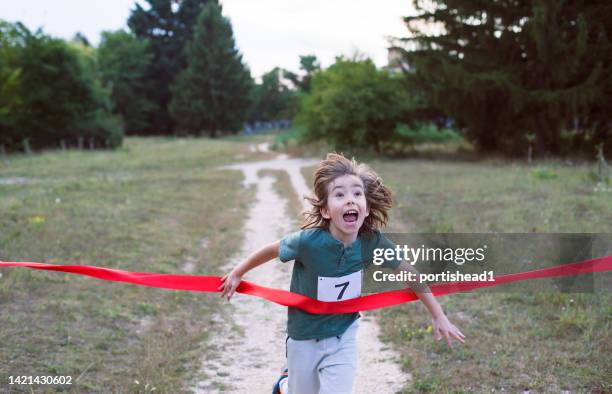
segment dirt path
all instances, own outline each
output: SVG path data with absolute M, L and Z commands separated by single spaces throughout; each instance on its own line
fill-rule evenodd
M 273 382 L 278 378 L 280 369 L 285 363 L 286 309 L 275 304 L 253 297 L 236 294 L 229 306 L 213 319 L 217 325 L 216 334 L 208 343 L 215 344 L 207 349 L 200 373 L 207 377 L 191 389 L 197 393 L 270 393 Z M 289 217 L 286 199 L 278 195 L 274 188 L 274 179 L 270 176 L 258 177 L 258 171 L 264 169 L 284 170 L 289 174 L 292 185 L 301 197 L 309 191 L 300 171 L 301 167 L 317 164 L 314 160 L 289 159 L 280 155 L 276 160 L 232 165 L 225 168 L 243 171 L 245 177 L 244 186 L 256 188 L 256 203 L 251 207 L 245 227 L 245 239 L 235 260 L 228 262 L 224 269 L 229 270 L 254 250 L 299 228 L 298 224 Z M 395 354 L 378 340 L 378 325 L 368 314 L 363 314 L 358 335 L 359 349 L 359 365 L 354 393 L 395 393 L 411 377 L 401 371 Z M 267 286 L 289 289 L 291 264 L 282 264 L 278 260 L 263 265 L 245 275 L 245 279 Z

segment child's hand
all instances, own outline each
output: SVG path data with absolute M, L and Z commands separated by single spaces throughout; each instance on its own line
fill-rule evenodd
M 233 271 L 228 274 L 224 275 L 221 279 L 222 283 L 218 288 L 218 290 L 221 290 L 221 296 L 222 298 L 226 296 L 228 301 L 230 300 L 239 284 L 241 281 L 241 275 L 238 275 Z
M 434 338 L 438 341 L 444 337 L 446 340 L 449 347 L 452 348 L 452 342 L 455 338 L 458 342 L 464 343 L 465 336 L 457 327 L 450 323 L 446 316 L 443 313 L 442 315 L 433 319 L 433 323 L 432 325 Z

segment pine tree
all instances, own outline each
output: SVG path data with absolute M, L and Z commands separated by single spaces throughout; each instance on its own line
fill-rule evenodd
M 426 93 L 432 107 L 439 107 L 452 117 L 483 150 L 519 154 L 527 151 L 527 135 L 535 134 L 536 153 L 562 153 L 574 144 L 605 138 L 610 129 L 610 122 L 592 116 L 593 109 L 606 105 L 605 91 L 610 92 L 610 51 L 610 17 L 612 9 L 606 1 L 508 0 L 487 1 L 475 0 L 414 0 L 419 15 L 404 18 L 413 37 L 404 39 L 410 49 L 405 51 L 405 57 L 414 72 L 408 75 L 413 84 Z M 563 140 L 564 130 L 573 133 L 572 141 Z M 577 129 L 576 124 L 585 126 Z
M 178 75 L 176 83 L 172 88 L 173 97 L 169 109 L 181 132 L 191 134 L 205 132 L 213 138 L 220 132 L 234 131 L 239 129 L 248 115 L 253 84 L 248 68 L 242 62 L 242 57 L 236 48 L 230 21 L 222 15 L 221 5 L 210 3 L 202 9 L 196 25 L 193 38 L 186 48 L 187 68 Z
M 191 40 L 198 15 L 204 6 L 209 3 L 217 3 L 217 0 L 147 0 L 149 6 L 146 10 L 137 2 L 128 20 L 128 25 L 135 36 L 142 40 L 147 40 L 153 54 L 153 58 L 147 73 L 148 81 L 146 95 L 155 104 L 155 110 L 151 111 L 146 132 L 150 134 L 165 134 L 172 133 L 174 126 L 172 119 L 168 111 L 168 105 L 171 99 L 170 87 L 174 82 L 176 77 L 185 67 L 187 63 L 184 55 L 184 46 Z

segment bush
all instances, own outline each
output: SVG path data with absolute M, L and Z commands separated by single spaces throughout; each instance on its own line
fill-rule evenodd
M 543 180 L 549 180 L 558 178 L 558 174 L 554 171 L 543 168 L 537 168 L 532 171 L 533 176 L 538 179 Z
M 337 149 L 350 148 L 372 148 L 378 152 L 384 151 L 386 144 L 393 142 L 396 127 L 402 116 L 413 103 L 401 84 L 401 77 L 377 69 L 371 60 L 347 59 L 339 57 L 334 64 L 325 70 L 314 74 L 310 94 L 304 97 L 296 121 L 306 128 L 305 137 L 307 141 L 325 140 Z
M 80 137 L 87 143 L 91 144 L 97 148 L 101 147 L 114 149 L 122 145 L 123 137 L 123 123 L 120 116 L 111 114 L 103 110 L 98 109 L 94 111 L 76 125 Z
M 9 150 L 26 149 L 58 148 L 62 142 L 69 145 L 89 137 L 108 142 L 110 147 L 122 141 L 118 134 L 122 132 L 121 125 L 110 118 L 110 100 L 109 91 L 103 88 L 98 76 L 93 48 L 75 44 L 68 44 L 64 41 L 46 36 L 40 30 L 33 34 L 21 24 L 11 24 L 0 21 L 0 81 L 3 85 L 0 91 L 10 93 L 10 100 L 0 99 L 0 144 L 5 145 Z
M 445 128 L 441 129 L 432 124 L 422 125 L 415 128 L 404 124 L 399 124 L 395 130 L 395 137 L 397 141 L 404 145 L 412 145 L 421 143 L 436 142 L 445 142 L 458 141 L 463 139 L 461 135 L 454 130 Z

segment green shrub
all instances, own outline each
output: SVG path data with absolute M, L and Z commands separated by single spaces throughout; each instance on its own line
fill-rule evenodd
M 39 30 L 33 34 L 20 23 L 12 24 L 0 21 L 0 92 L 9 96 L 0 98 L 0 144 L 11 150 L 25 150 L 74 145 L 80 141 L 102 141 L 98 146 L 116 147 L 121 143 L 123 126 L 110 115 L 110 93 L 99 80 L 94 48 L 78 43 L 70 43 L 47 36 Z
M 276 135 L 274 143 L 274 149 L 286 147 L 291 144 L 296 144 L 302 141 L 306 133 L 306 129 L 302 126 L 294 126 Z
M 122 119 L 118 116 L 102 110 L 96 110 L 77 124 L 78 134 L 81 137 L 87 142 L 93 142 L 97 148 L 101 147 L 114 149 L 121 146 L 124 134 L 123 129 Z
M 533 176 L 537 178 L 537 179 L 546 180 L 555 179 L 559 176 L 556 172 L 546 169 L 541 168 L 537 168 L 532 171 Z
M 305 137 L 307 141 L 325 140 L 337 149 L 356 148 L 374 149 L 379 152 L 384 151 L 386 144 L 393 140 L 395 129 L 402 116 L 411 105 L 411 100 L 402 84 L 402 78 L 383 70 L 378 70 L 371 60 L 349 59 L 338 57 L 335 63 L 327 69 L 314 74 L 310 94 L 304 97 L 296 121 L 305 127 Z
M 438 129 L 435 125 L 429 124 L 413 127 L 403 124 L 399 124 L 395 129 L 395 137 L 401 143 L 410 145 L 431 142 L 448 142 L 461 140 L 462 136 L 454 130 L 448 129 Z

